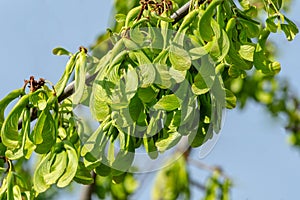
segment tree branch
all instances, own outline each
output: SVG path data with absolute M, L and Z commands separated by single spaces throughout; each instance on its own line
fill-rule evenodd
M 191 1 L 188 2 L 176 11 L 171 15 L 171 18 L 175 20 L 174 21 L 173 23 L 175 23 L 182 19 L 184 16 L 188 14 L 188 12 L 190 5 Z

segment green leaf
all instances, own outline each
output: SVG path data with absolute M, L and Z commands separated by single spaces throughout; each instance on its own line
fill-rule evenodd
M 20 99 L 12 109 L 3 123 L 1 130 L 1 139 L 4 145 L 10 148 L 18 148 L 21 142 L 19 141 L 22 141 L 23 135 L 20 135 L 18 129 L 18 122 L 24 109 L 25 109 L 29 102 L 29 98 L 30 96 L 31 95 L 27 94 Z
M 13 185 L 14 187 L 14 181 L 13 172 L 10 170 L 7 175 L 7 200 L 12 200 L 16 199 L 14 197 Z
M 27 140 L 29 140 L 28 136 L 30 133 L 30 123 L 31 121 L 30 116 L 30 112 L 28 108 L 26 109 L 24 109 L 22 115 L 22 128 L 20 131 L 20 136 L 22 136 L 22 140 L 20 141 L 21 145 L 19 148 L 8 148 L 5 153 L 5 156 L 10 159 L 13 160 L 19 159 L 25 155 L 23 154 L 26 154 L 28 149 L 25 148 L 27 147 L 26 144 Z
M 127 150 L 121 149 L 120 149 L 115 159 L 112 164 L 112 174 L 113 176 L 117 176 L 123 173 L 128 171 L 132 164 L 134 159 L 135 153 Z
M 82 162 L 79 162 L 77 170 L 75 175 L 74 180 L 75 181 L 78 183 L 82 184 L 87 185 L 94 183 L 94 180 L 91 174 L 90 170 L 87 169 Z
M 109 66 L 107 65 L 108 66 L 103 66 L 98 73 L 98 74 L 93 83 L 92 90 L 92 92 L 89 105 L 90 105 L 91 115 L 92 113 L 93 118 L 99 121 L 102 121 L 109 115 L 110 111 L 109 103 L 111 103 L 111 100 L 108 95 L 111 95 L 113 88 L 114 90 L 115 84 L 108 80 L 107 77 L 108 76 L 106 70 Z
M 249 0 L 239 0 L 240 5 L 246 10 L 250 8 L 250 4 Z
M 231 47 L 228 54 L 230 59 L 231 60 L 226 60 L 230 63 L 236 68 L 242 70 L 250 70 L 252 68 L 253 64 L 252 62 L 248 61 L 243 59 L 239 53 L 234 47 L 233 45 L 234 45 L 232 41 L 231 43 Z M 254 60 L 255 62 L 255 59 Z
M 166 95 L 161 98 L 153 107 L 155 109 L 160 110 L 171 111 L 180 108 L 181 104 L 181 100 L 174 94 L 170 94 L 172 95 Z
M 290 20 L 286 17 L 283 18 L 289 23 L 287 24 L 281 24 L 281 28 L 284 32 L 286 36 L 286 38 L 290 41 L 294 39 L 296 35 L 299 31 L 296 25 Z
M 137 51 L 139 52 L 134 52 L 134 54 L 136 57 L 138 61 L 139 65 L 137 70 L 138 74 L 138 76 L 140 79 L 140 86 L 143 87 L 147 87 L 151 85 L 151 84 L 155 82 L 156 72 L 154 67 L 152 63 L 149 59 L 142 51 Z
M 164 199 L 179 199 L 179 197 L 183 199 L 191 199 L 190 194 L 189 177 L 188 173 L 186 160 L 184 156 L 180 156 L 175 153 L 171 158 L 166 161 L 165 167 L 160 170 L 155 178 L 154 186 L 151 193 L 151 199 L 155 200 Z
M 116 85 L 112 93 L 111 97 L 112 101 L 111 105 L 112 109 L 117 109 L 129 107 L 128 106 L 131 99 L 136 93 L 138 86 L 139 82 L 138 80 L 138 76 L 135 69 L 132 68 L 129 64 L 127 72 L 120 80 Z
M 158 156 L 158 151 L 156 146 L 155 145 L 153 137 L 149 137 L 148 139 L 147 135 L 144 135 L 143 140 L 144 147 L 146 151 L 151 159 L 156 159 Z
M 56 47 L 58 48 L 54 48 L 52 51 L 53 54 L 56 55 L 63 55 L 72 56 L 72 53 L 61 47 Z
M 199 28 L 200 34 L 202 39 L 206 41 L 211 41 L 213 36 L 214 36 L 214 32 L 212 27 L 211 24 L 212 18 L 215 12 L 216 6 L 223 2 L 223 0 L 215 0 L 213 1 L 212 1 L 203 13 L 203 14 L 200 19 L 199 24 Z
M 230 76 L 234 78 L 239 78 L 237 77 L 245 78 L 247 75 L 245 71 L 246 70 L 241 70 L 234 66 L 233 66 L 229 67 L 228 73 L 229 75 Z
M 55 183 L 61 177 L 65 170 L 67 166 L 67 155 L 66 151 L 62 150 L 61 152 L 56 153 L 52 153 L 52 157 L 54 157 L 54 160 L 52 164 L 51 162 L 51 166 L 49 172 L 50 173 L 45 174 L 44 177 L 45 182 L 47 185 L 51 185 Z
M 125 22 L 126 18 L 126 15 L 122 14 L 116 14 L 115 18 L 118 23 L 122 23 Z
M 205 55 L 207 55 L 209 52 L 211 48 L 213 43 L 210 42 L 208 43 L 204 46 L 196 47 L 191 49 L 189 52 L 191 56 L 192 60 L 196 60 L 199 59 Z
M 86 59 L 87 61 L 87 56 L 84 50 L 81 50 L 77 57 L 75 67 L 75 87 L 74 85 L 75 90 L 73 96 L 73 104 L 79 104 L 82 99 L 85 87 L 85 79 L 87 64 Z
M 47 190 L 50 186 L 50 185 L 45 182 L 44 176 L 50 172 L 51 162 L 51 153 L 48 153 L 47 155 L 43 157 L 37 166 L 37 167 L 34 173 L 33 178 L 33 188 L 37 193 L 41 193 Z
M 151 12 L 151 16 L 159 20 L 166 22 L 174 22 L 174 19 L 166 16 L 165 17 L 161 15 L 157 15 L 155 12 Z
M 63 74 L 60 79 L 55 86 L 55 91 L 57 96 L 60 96 L 63 92 L 70 77 L 72 73 L 75 66 L 76 60 L 76 58 L 78 54 L 77 52 L 76 54 L 72 55 L 66 65 L 65 70 Z
M 278 29 L 278 25 L 275 24 L 274 20 L 277 19 L 277 16 L 270 16 L 272 17 L 268 17 L 266 20 L 267 29 L 272 32 L 275 33 L 276 33 Z
M 195 95 L 199 95 L 207 93 L 210 89 L 210 88 L 206 83 L 206 82 L 200 73 L 199 73 L 195 76 L 194 83 L 192 85 L 192 90 Z
M 262 35 L 260 37 L 259 41 L 256 46 L 256 49 L 255 49 L 253 62 L 255 67 L 257 70 L 261 70 L 262 73 L 269 75 L 274 75 L 276 74 L 281 70 L 280 63 L 272 61 L 267 57 L 266 56 L 265 52 L 266 50 L 266 41 L 270 33 L 269 30 L 264 30 Z
M 138 96 L 139 95 L 135 95 L 131 100 L 129 104 L 129 109 L 130 115 L 133 121 L 137 121 L 141 113 L 144 109 L 143 103 L 142 102 Z
M 151 116 L 148 126 L 147 124 L 146 135 L 149 136 L 153 136 L 157 134 L 160 130 L 161 126 L 161 122 L 164 121 L 165 116 L 163 111 L 161 110 L 148 114 Z
M 163 152 L 169 149 L 177 144 L 180 140 L 182 136 L 180 133 L 176 132 L 170 132 L 169 134 L 168 132 L 168 137 L 164 138 L 160 138 L 156 141 L 155 145 L 157 148 L 159 152 Z
M 105 162 L 107 163 L 103 163 L 103 162 L 98 166 L 95 168 L 95 171 L 97 175 L 102 176 L 107 176 L 111 174 L 111 168 L 112 167 L 108 166 L 108 161 Z
M 125 23 L 125 27 L 129 28 L 127 27 L 132 26 L 133 22 L 134 24 L 135 19 L 138 15 L 141 9 L 141 6 L 137 6 L 137 7 L 131 9 L 128 13 L 126 17 Z
M 121 128 L 131 126 L 134 122 L 132 118 L 128 107 L 126 107 L 112 112 L 111 117 L 113 121 L 118 128 Z
M 239 21 L 242 25 L 244 29 L 242 30 L 246 31 L 247 36 L 250 38 L 254 38 L 259 36 L 260 32 L 260 26 L 256 23 L 255 23 L 250 20 L 246 20 L 242 18 L 238 18 Z
M 199 11 L 196 9 L 194 10 L 193 10 L 186 15 L 183 19 L 183 21 L 180 26 L 178 32 L 179 33 L 180 33 L 190 25 L 193 21 L 197 15 Z
M 104 120 L 96 130 L 90 136 L 87 140 L 82 147 L 81 152 L 81 156 L 92 162 L 99 161 L 101 161 L 102 157 L 102 156 L 104 153 L 103 149 L 104 149 L 109 139 L 104 131 L 103 127 L 109 125 L 111 125 L 110 116 L 107 116 L 106 120 Z M 108 121 L 109 119 L 110 123 L 106 121 Z M 84 166 L 88 167 L 87 165 Z
M 91 98 L 90 101 L 90 108 L 93 118 L 99 121 L 103 121 L 110 113 L 110 108 L 108 104 L 106 102 L 99 99 L 98 98 L 101 94 L 94 93 Z
M 64 141 L 64 147 L 66 150 L 68 159 L 67 166 L 63 175 L 58 179 L 57 186 L 60 187 L 65 187 L 70 184 L 70 183 L 73 179 L 76 173 L 78 165 L 78 160 L 77 153 L 73 146 L 70 142 L 66 141 Z
M 201 121 L 200 120 L 198 128 L 196 134 L 195 131 L 193 133 L 188 135 L 188 141 L 190 142 L 188 142 L 191 146 L 191 147 L 195 148 L 201 146 L 204 142 L 207 134 L 207 130 L 209 126 L 209 124 L 205 123 Z
M 243 45 L 241 45 L 239 51 L 238 51 L 241 57 L 246 60 L 249 61 L 253 62 L 253 58 L 255 49 L 255 45 L 254 45 L 250 43 L 249 44 Z
M 14 199 L 22 200 L 23 198 L 21 194 L 21 191 L 19 185 L 14 185 L 13 188 Z
M 47 105 L 47 101 L 44 99 L 40 100 L 38 102 L 38 109 L 41 111 L 45 109 Z
M 155 79 L 155 84 L 157 84 L 160 88 L 165 89 L 171 88 L 172 82 L 171 83 L 171 78 L 172 78 L 169 72 L 169 67 L 167 65 L 163 64 L 157 64 L 153 65 L 155 66 L 157 72 L 156 81 Z
M 56 135 L 57 135 L 55 122 L 48 108 L 47 108 L 42 111 L 42 112 L 38 118 L 38 120 L 34 127 L 32 135 L 33 135 L 33 141 L 36 146 L 35 152 L 42 154 L 47 153 L 55 143 L 56 141 Z
M 4 117 L 4 112 L 9 103 L 10 103 L 15 99 L 19 97 L 20 95 L 24 95 L 25 94 L 24 92 L 24 88 L 19 88 L 21 89 L 17 89 L 12 91 L 7 95 L 0 101 L 0 131 L 5 118 Z
M 145 103 L 149 103 L 153 101 L 156 97 L 159 91 L 158 89 L 153 86 L 148 86 L 150 87 L 142 88 L 138 88 L 138 89 L 137 93 L 139 98 Z
M 233 92 L 227 89 L 225 90 L 226 94 L 226 108 L 231 109 L 235 108 L 236 106 L 237 99 Z
M 210 56 L 212 57 L 215 62 L 219 62 L 223 60 L 228 53 L 229 51 L 230 46 L 230 42 L 226 32 L 222 29 L 221 28 L 219 24 L 213 19 L 211 20 L 211 24 L 214 34 L 214 36 L 211 42 L 212 44 L 209 51 Z
M 200 95 L 205 93 L 209 91 L 213 85 L 215 78 L 215 69 L 213 64 L 209 61 L 209 57 L 207 56 L 206 56 L 202 58 L 201 66 L 195 62 L 194 61 L 194 65 L 199 71 L 197 75 L 196 75 L 194 79 L 194 83 L 192 85 L 192 92 L 197 95 Z
M 169 54 L 169 58 L 173 68 L 176 70 L 182 71 L 187 70 L 191 67 L 191 59 L 188 53 L 185 49 L 178 47 L 173 44 L 170 48 Z
M 169 67 L 169 75 L 170 75 L 172 79 L 174 79 L 176 83 L 182 83 L 185 79 L 187 71 L 180 71 L 175 69 L 171 67 L 170 69 Z

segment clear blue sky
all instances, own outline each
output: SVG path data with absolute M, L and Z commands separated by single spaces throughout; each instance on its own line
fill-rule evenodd
M 104 31 L 109 26 L 108 19 L 112 5 L 112 0 L 91 0 L 87 1 L 79 0 L 66 0 L 62 1 L 44 0 L 29 0 L 25 1 L 7 0 L 0 0 L 0 57 L 1 61 L 0 68 L 0 98 L 4 97 L 10 90 L 21 87 L 24 79 L 28 79 L 31 74 L 37 77 L 43 77 L 55 83 L 59 78 L 64 69 L 67 58 L 54 56 L 50 53 L 54 47 L 61 46 L 73 52 L 81 45 L 88 46 L 95 41 L 97 34 Z M 200 160 L 209 164 L 222 166 L 226 173 L 233 178 L 235 185 L 232 195 L 234 200 L 264 200 L 268 199 L 277 200 L 299 199 L 300 163 L 300 157 L 299 150 L 289 146 L 287 142 L 287 134 L 283 128 L 284 120 L 275 120 L 265 113 L 262 107 L 250 103 L 243 111 L 236 110 L 227 112 L 223 130 L 216 146 L 207 157 Z M 282 34 L 274 38 L 278 44 L 279 60 L 282 64 L 282 71 L 280 76 L 289 78 L 296 92 L 300 93 L 299 77 L 300 73 L 299 59 L 300 41 L 299 35 L 294 42 L 287 42 Z M 299 20 L 300 1 L 295 1 L 289 15 L 291 19 Z M 195 171 L 192 176 L 202 180 L 202 174 Z M 196 151 L 195 158 L 199 159 Z

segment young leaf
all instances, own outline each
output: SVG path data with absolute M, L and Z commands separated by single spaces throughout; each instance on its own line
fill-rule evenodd
M 126 18 L 126 15 L 122 14 L 116 14 L 115 18 L 118 23 L 122 23 L 125 22 Z
M 73 146 L 70 142 L 66 141 L 64 141 L 64 147 L 66 150 L 68 159 L 67 166 L 63 175 L 58 179 L 57 186 L 60 187 L 65 187 L 70 184 L 70 183 L 73 179 L 76 173 L 78 164 L 78 160 L 77 153 Z
M 120 149 L 116 157 L 115 158 L 114 162 L 112 164 L 112 174 L 113 176 L 117 176 L 125 172 L 130 168 L 132 164 L 134 159 L 135 153 L 127 150 L 121 149 Z
M 205 55 L 207 55 L 211 48 L 213 43 L 211 42 L 208 43 L 204 46 L 196 47 L 191 49 L 189 52 L 191 56 L 192 61 L 193 60 L 195 60 L 199 59 Z
M 54 160 L 52 164 L 51 162 L 51 166 L 49 172 L 50 173 L 45 174 L 44 177 L 45 182 L 47 185 L 51 185 L 55 183 L 61 177 L 65 170 L 67 166 L 67 155 L 66 151 L 62 150 L 61 152 L 56 153 L 52 153 L 52 157 L 54 157 Z
M 246 31 L 247 36 L 250 38 L 254 38 L 259 36 L 260 32 L 260 26 L 256 23 L 254 21 L 248 20 L 242 18 L 238 18 L 238 21 L 242 24 L 244 31 Z
M 97 175 L 102 176 L 107 176 L 111 174 L 111 168 L 112 167 L 108 166 L 108 161 L 104 162 L 103 161 L 100 165 L 95 168 L 95 171 Z
M 26 94 L 20 99 L 12 109 L 3 123 L 1 130 L 1 139 L 4 145 L 10 148 L 18 148 L 20 144 L 20 141 L 22 141 L 23 136 L 19 134 L 18 127 L 18 122 L 23 111 L 26 107 L 28 105 L 29 101 L 30 94 Z
M 43 157 L 37 166 L 37 167 L 34 173 L 33 178 L 33 188 L 37 193 L 41 193 L 47 190 L 50 186 L 50 185 L 45 182 L 44 176 L 50 172 L 51 162 L 50 164 L 51 158 L 51 154 L 50 152 L 45 156 Z
M 155 145 L 157 148 L 159 152 L 163 152 L 169 149 L 174 146 L 180 141 L 181 137 L 182 137 L 180 133 L 176 132 L 170 132 L 169 134 L 168 132 L 168 137 L 166 138 L 162 138 L 158 139 L 158 140 L 155 144 Z
M 183 22 L 182 22 L 178 31 L 179 32 L 181 32 L 189 26 L 193 21 L 197 15 L 199 11 L 196 9 L 190 12 L 184 17 Z
M 86 185 L 92 184 L 94 181 L 93 176 L 92 178 L 90 170 L 87 169 L 82 162 L 79 162 L 79 164 L 75 175 L 74 180 L 75 181 L 78 183 Z
M 202 74 L 198 74 L 195 76 L 194 83 L 192 85 L 192 90 L 195 95 L 199 95 L 207 93 L 210 89 L 210 88 L 206 83 L 206 82 L 201 75 Z
M 60 96 L 63 92 L 70 77 L 72 73 L 75 66 L 76 60 L 78 53 L 77 53 L 73 55 L 72 55 L 67 63 L 64 73 L 60 79 L 55 86 L 55 91 L 57 96 Z
M 156 97 L 159 91 L 158 89 L 153 86 L 148 86 L 150 87 L 142 88 L 138 88 L 138 89 L 137 93 L 139 98 L 145 103 L 149 103 L 153 101 Z
M 173 44 L 170 48 L 169 54 L 169 58 L 173 68 L 177 70 L 182 71 L 188 70 L 191 66 L 191 59 L 187 51 L 182 48 L 178 47 Z
M 35 151 L 38 153 L 43 154 L 48 152 L 55 143 L 56 142 L 57 130 L 56 123 L 54 119 L 51 113 L 50 110 L 53 105 L 53 104 L 57 103 L 57 97 L 54 95 L 47 100 L 47 106 L 41 113 L 36 124 L 35 125 L 32 135 L 33 135 L 33 141 L 35 145 L 36 143 L 36 147 Z
M 158 151 L 156 146 L 155 145 L 153 137 L 148 138 L 147 135 L 144 135 L 143 140 L 144 147 L 146 151 L 151 159 L 156 159 L 158 156 Z
M 226 108 L 231 109 L 235 108 L 236 107 L 236 103 L 237 99 L 233 92 L 227 89 L 225 90 L 226 94 Z
M 215 10 L 217 6 L 218 5 L 224 1 L 222 0 L 215 0 L 211 2 L 204 12 L 200 19 L 199 24 L 199 28 L 200 34 L 202 39 L 206 41 L 211 41 L 213 36 L 214 36 L 214 32 L 211 25 L 212 18 L 214 14 Z
M 299 32 L 299 31 L 296 25 L 290 20 L 286 17 L 283 18 L 289 23 L 287 24 L 281 24 L 281 27 L 285 34 L 287 39 L 290 41 L 294 39 L 296 34 Z
M 250 44 L 241 45 L 239 51 L 238 51 L 240 55 L 243 59 L 248 61 L 253 62 L 253 58 L 255 49 L 255 45 L 251 44 L 253 43 L 248 43 Z
M 170 94 L 172 95 L 166 95 L 161 98 L 154 106 L 153 108 L 159 110 L 171 111 L 176 109 L 180 108 L 181 104 L 181 100 L 174 94 Z
M 137 121 L 141 113 L 144 109 L 143 103 L 142 102 L 138 96 L 139 95 L 135 95 L 130 101 L 129 106 L 129 112 L 131 117 L 133 121 Z
M 155 82 L 160 88 L 165 89 L 171 88 L 172 82 L 171 83 L 171 78 L 172 78 L 169 72 L 169 67 L 167 65 L 163 64 L 157 64 L 153 65 L 155 66 L 157 73 L 157 74 Z
M 134 52 L 134 54 L 136 57 L 138 61 L 139 65 L 137 70 L 140 80 L 140 87 L 147 87 L 151 85 L 151 84 L 155 82 L 156 72 L 154 67 L 152 63 L 148 57 L 141 51 L 137 51 L 139 52 Z
M 278 29 L 278 27 L 275 23 L 274 20 L 277 19 L 277 16 L 270 16 L 272 17 L 268 17 L 266 20 L 266 25 L 268 26 L 266 26 L 268 30 L 274 33 L 276 33 Z
M 213 40 L 210 42 L 212 43 L 211 47 L 209 51 L 210 56 L 212 57 L 215 62 L 219 62 L 223 60 L 228 53 L 229 51 L 230 46 L 230 42 L 226 32 L 222 29 L 221 28 L 219 24 L 213 19 L 211 20 L 211 24 L 214 34 Z M 206 47 L 208 45 L 207 43 Z
M 13 190 L 14 182 L 13 172 L 10 170 L 7 175 L 7 200 L 12 200 L 16 199 L 14 198 L 14 194 Z
M 80 103 L 81 100 L 84 92 L 85 84 L 86 67 L 87 62 L 86 64 L 87 57 L 86 53 L 84 49 L 82 49 L 80 53 L 78 55 L 76 60 L 75 69 L 75 92 L 73 95 L 73 103 L 76 104 Z
M 127 28 L 131 26 L 132 26 L 133 22 L 134 24 L 135 19 L 138 15 L 141 9 L 141 6 L 138 6 L 134 8 L 129 11 L 126 17 L 125 23 L 125 27 L 127 27 Z
M 56 55 L 63 55 L 72 56 L 72 53 L 61 47 L 56 47 L 58 48 L 54 48 L 52 51 L 53 54 Z
M 22 115 L 22 128 L 20 132 L 20 136 L 22 136 L 22 140 L 20 141 L 21 145 L 19 148 L 8 148 L 5 153 L 5 156 L 10 159 L 13 160 L 19 159 L 24 156 L 27 152 L 26 145 L 26 140 L 30 139 L 28 137 L 28 136 L 30 133 L 30 121 L 31 123 L 30 116 L 30 112 L 28 108 L 26 109 L 24 109 Z
M 0 102 L 0 131 L 5 118 L 4 117 L 4 112 L 9 103 L 12 102 L 12 101 L 20 96 L 25 94 L 24 92 L 24 88 L 22 88 L 14 90 L 4 97 Z

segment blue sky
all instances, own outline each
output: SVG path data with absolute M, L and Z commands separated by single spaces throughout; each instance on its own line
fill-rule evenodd
M 30 75 L 45 78 L 55 83 L 63 72 L 67 57 L 54 56 L 51 52 L 54 47 L 61 46 L 73 52 L 77 51 L 79 45 L 90 46 L 95 40 L 97 35 L 109 28 L 108 17 L 111 11 L 112 0 L 91 0 L 87 1 L 79 0 L 66 0 L 62 1 L 44 0 L 29 0 L 25 1 L 7 0 L 0 0 L 0 57 L 1 61 L 0 68 L 0 99 L 13 89 L 21 87 L 24 79 L 28 79 Z M 201 160 L 195 151 L 195 158 L 212 165 L 220 165 L 230 177 L 234 179 L 233 199 L 242 200 L 263 200 L 267 199 L 278 200 L 284 200 L 297 199 L 300 176 L 300 157 L 299 150 L 289 146 L 287 142 L 287 135 L 283 127 L 285 122 L 279 119 L 275 120 L 260 107 L 255 104 L 251 103 L 242 111 L 237 110 L 227 111 L 225 122 L 221 135 L 217 144 L 208 156 Z M 300 41 L 299 36 L 292 42 L 287 42 L 282 34 L 273 37 L 277 45 L 279 54 L 278 60 L 283 64 L 280 76 L 288 78 L 292 84 L 294 90 L 300 94 L 299 75 L 300 75 L 299 56 Z M 288 16 L 292 19 L 299 20 L 300 1 L 295 1 Z M 195 171 L 193 176 L 202 180 L 202 173 Z

